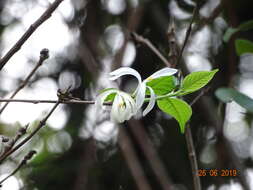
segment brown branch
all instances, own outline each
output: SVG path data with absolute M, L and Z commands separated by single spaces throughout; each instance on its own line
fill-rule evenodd
M 171 63 L 168 62 L 168 61 L 160 52 L 149 40 L 134 32 L 131 33 L 133 38 L 138 42 L 144 44 L 152 50 L 161 60 L 162 62 L 163 60 L 163 63 L 169 67 L 171 67 Z
M 13 93 L 10 97 L 10 99 L 14 98 L 17 93 L 25 87 L 31 78 L 35 73 L 37 70 L 49 56 L 49 52 L 47 48 L 46 50 L 45 48 L 40 51 L 40 57 L 38 63 L 36 65 L 26 78 L 18 88 Z M 5 109 L 9 103 L 10 102 L 6 102 L 2 108 L 1 107 L 0 114 L 5 110 Z
M 76 99 L 62 100 L 46 100 L 30 99 L 8 99 L 0 98 L 0 102 L 8 102 L 25 103 L 37 104 L 44 103 L 54 103 L 52 104 L 59 102 L 61 104 L 95 104 L 95 101 L 93 100 L 80 100 Z M 104 102 L 103 105 L 112 105 L 112 102 Z
M 198 165 L 197 161 L 196 156 L 194 145 L 191 131 L 190 126 L 191 125 L 187 124 L 185 134 L 186 142 L 188 151 L 188 155 L 191 165 L 193 179 L 194 189 L 199 190 L 201 190 L 201 184 L 200 179 L 198 175 Z M 210 87 L 203 89 L 193 100 L 190 104 L 191 106 L 197 102 L 202 96 L 210 90 Z
M 128 121 L 131 130 L 137 141 L 148 161 L 149 162 L 152 169 L 163 190 L 169 190 L 173 189 L 173 187 L 171 179 L 170 179 L 168 174 L 162 161 L 159 157 L 155 148 L 149 138 L 143 126 L 140 121 L 133 119 L 132 119 Z
M 29 135 L 13 148 L 8 151 L 2 155 L 0 157 L 0 164 L 10 155 L 21 147 L 31 139 L 44 125 L 45 127 L 46 122 L 51 115 L 55 110 L 60 103 L 58 100 L 49 113 L 47 114 L 45 118 L 40 121 L 38 125 L 33 132 L 29 134 Z
M 55 103 L 59 102 L 61 104 L 95 104 L 95 101 L 91 100 L 77 100 L 73 99 L 67 100 L 59 100 L 61 101 L 55 100 L 44 100 L 28 99 L 30 100 L 26 99 L 4 99 L 0 98 L 0 102 L 10 102 L 27 103 L 37 104 L 42 103 Z M 111 102 L 104 102 L 103 105 L 111 105 Z
M 22 46 L 35 31 L 38 27 L 48 19 L 52 16 L 51 15 L 60 4 L 64 0 L 55 0 L 55 2 L 51 4 L 45 12 L 35 21 L 21 37 L 14 45 L 0 60 L 0 70 L 2 70 L 2 69 L 9 60 L 16 52 L 20 50 Z
M 224 3 L 224 0 L 221 0 L 221 1 L 217 7 L 213 10 L 211 15 L 209 17 L 205 17 L 201 19 L 200 20 L 199 24 L 196 26 L 197 27 L 193 29 L 193 33 L 197 32 L 198 31 L 203 28 L 203 27 L 212 23 L 220 14 L 223 9 L 225 1 Z
M 188 154 L 191 166 L 192 173 L 193 179 L 194 190 L 201 190 L 201 184 L 200 179 L 198 175 L 198 165 L 196 157 L 195 149 L 192 136 L 190 125 L 188 124 L 186 127 L 185 135 L 186 141 L 188 152 Z
M 27 129 L 29 125 L 28 123 L 25 127 L 21 127 L 18 131 L 16 135 L 13 139 L 5 139 L 7 140 L 6 143 L 5 141 L 6 145 L 4 144 L 4 150 L 1 154 L 0 156 L 4 154 L 10 150 L 23 135 L 24 137 L 24 134 L 26 134 Z M 3 142 L 4 142 L 4 138 L 2 141 Z
M 126 131 L 122 126 L 120 129 L 119 135 L 119 139 L 118 143 L 124 157 L 132 175 L 139 190 L 150 190 L 152 189 L 147 179 L 141 166 L 140 162 L 137 157 L 136 153 L 133 148 L 133 145 L 129 137 L 126 132 Z
M 3 182 L 7 180 L 8 178 L 12 176 L 18 171 L 25 165 L 26 165 L 28 160 L 29 160 L 34 156 L 32 155 L 36 154 L 36 151 L 33 150 L 31 151 L 25 156 L 21 162 L 13 172 L 6 177 L 0 181 L 0 187 L 1 187 Z
M 193 179 L 193 183 L 194 187 L 195 190 L 201 190 L 201 185 L 200 178 L 198 175 L 198 165 L 194 146 L 193 139 L 191 131 L 189 124 L 186 128 L 185 135 L 187 147 L 189 155 L 189 159 L 190 161 Z M 197 2 L 193 12 L 193 15 L 186 32 L 186 35 L 181 49 L 177 60 L 176 65 L 179 65 L 182 58 L 183 52 L 189 39 L 191 35 L 192 27 L 194 21 L 198 14 L 199 10 L 199 3 Z M 199 99 L 202 95 L 195 99 L 194 103 Z
M 210 87 L 209 87 L 202 89 L 200 93 L 194 98 L 190 104 L 192 106 L 194 104 L 204 95 L 210 90 Z
M 176 65 L 179 65 L 180 62 L 183 54 L 183 52 L 185 48 L 190 36 L 191 36 L 192 26 L 194 21 L 198 14 L 199 8 L 199 6 L 198 1 L 194 9 L 192 18 L 186 32 L 186 35 L 181 49 L 179 53 L 178 59 L 177 60 Z

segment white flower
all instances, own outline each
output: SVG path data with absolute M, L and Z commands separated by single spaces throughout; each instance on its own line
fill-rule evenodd
M 154 79 L 165 76 L 169 76 L 175 74 L 177 71 L 177 69 L 169 68 L 164 68 L 154 73 L 149 77 L 146 79 L 142 81 L 140 74 L 135 70 L 129 67 L 122 67 L 110 73 L 111 77 L 110 76 L 110 80 L 115 80 L 120 77 L 124 75 L 131 75 L 135 76 L 138 80 L 138 85 L 136 90 L 134 94 L 136 95 L 136 103 L 137 109 L 140 109 L 143 104 L 145 100 L 146 88 L 150 91 L 150 100 L 148 106 L 144 109 L 143 113 L 143 117 L 144 116 L 151 111 L 155 104 L 156 98 L 155 99 L 155 94 L 152 88 L 146 85 L 146 83 Z
M 128 94 L 124 92 L 120 91 L 116 89 L 110 89 L 112 90 L 108 90 L 100 94 L 97 98 L 95 104 L 97 108 L 103 107 L 103 104 L 108 96 L 112 94 L 116 94 L 113 101 L 111 111 L 110 117 L 113 122 L 121 123 L 125 121 L 125 120 L 129 120 L 131 117 L 137 113 L 137 107 L 135 102 L 133 98 Z

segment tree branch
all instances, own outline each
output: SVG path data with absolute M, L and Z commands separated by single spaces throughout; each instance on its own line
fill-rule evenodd
M 121 127 L 120 130 L 119 135 L 119 139 L 118 143 L 124 157 L 131 173 L 139 190 L 151 190 L 152 188 L 150 186 L 149 182 L 146 177 L 139 161 L 136 153 L 134 150 L 131 140 L 123 127 Z
M 6 177 L 0 181 L 0 187 L 1 187 L 3 182 L 7 180 L 8 178 L 12 176 L 18 171 L 25 165 L 26 165 L 27 161 L 31 159 L 32 158 L 35 153 L 36 155 L 36 151 L 33 150 L 31 151 L 25 156 L 21 162 L 13 172 Z
M 0 70 L 2 70 L 2 69 L 12 56 L 18 51 L 27 40 L 35 31 L 38 27 L 48 19 L 52 16 L 51 15 L 56 9 L 60 4 L 60 3 L 64 1 L 65 0 L 55 0 L 41 16 L 35 21 L 21 37 L 14 45 L 0 60 Z
M 183 52 L 185 48 L 190 36 L 191 36 L 192 26 L 194 21 L 198 14 L 199 8 L 199 6 L 198 1 L 194 9 L 192 18 L 186 32 L 186 35 L 181 49 L 179 53 L 178 59 L 177 60 L 176 65 L 179 65 L 180 62 L 183 54 Z
M 221 1 L 217 7 L 213 10 L 211 15 L 209 17 L 205 17 L 201 19 L 200 20 L 199 24 L 196 26 L 197 27 L 193 29 L 193 33 L 197 32 L 198 31 L 204 27 L 205 26 L 212 23 L 220 14 L 224 7 L 224 0 L 221 0 Z
M 43 103 L 55 103 L 59 102 L 61 104 L 95 104 L 95 101 L 91 100 L 78 100 L 74 99 L 66 100 L 59 100 L 61 101 L 55 100 L 44 100 L 28 99 L 30 100 L 26 99 L 6 99 L 0 98 L 0 102 L 11 102 L 28 103 L 36 104 Z M 110 105 L 112 104 L 108 102 L 104 102 L 104 105 Z
M 164 61 L 162 62 L 169 67 L 171 67 L 171 63 L 168 62 L 168 61 L 160 52 L 150 41 L 142 36 L 137 34 L 138 33 L 132 32 L 132 34 L 131 32 L 132 36 L 136 41 L 137 42 L 144 44 L 148 47 L 149 47 L 151 51 L 152 51 L 162 60 L 160 61 Z
M 169 190 L 173 189 L 173 183 L 169 176 L 165 166 L 161 159 L 160 159 L 154 146 L 148 136 L 142 125 L 138 120 L 132 119 L 128 121 L 131 130 L 136 139 L 136 140 L 150 164 L 151 167 L 154 172 L 155 176 L 160 184 L 163 190 Z
M 48 49 L 42 49 L 40 52 L 40 57 L 38 62 L 34 68 L 29 74 L 19 87 L 16 89 L 10 97 L 10 99 L 14 98 L 17 93 L 25 87 L 31 78 L 35 73 L 37 70 L 49 56 L 49 52 Z M 6 102 L 2 108 L 1 107 L 0 114 L 1 114 L 5 109 L 9 103 L 10 102 Z
M 10 155 L 21 147 L 31 139 L 44 125 L 45 127 L 46 122 L 48 119 L 52 114 L 60 103 L 58 100 L 49 113 L 47 114 L 45 118 L 40 121 L 38 125 L 32 133 L 24 139 L 18 144 L 13 148 L 12 148 L 8 151 L 4 153 L 4 154 L 0 156 L 0 164 Z

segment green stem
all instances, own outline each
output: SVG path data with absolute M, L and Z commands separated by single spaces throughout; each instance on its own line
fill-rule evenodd
M 156 100 L 160 100 L 168 97 L 172 97 L 180 95 L 181 92 L 183 92 L 179 89 L 178 91 L 164 95 L 158 96 L 157 95 Z M 145 98 L 145 102 L 146 102 L 150 101 L 150 98 Z

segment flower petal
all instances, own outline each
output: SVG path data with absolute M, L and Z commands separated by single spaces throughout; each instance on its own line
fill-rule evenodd
M 150 93 L 150 100 L 148 104 L 148 105 L 143 112 L 143 116 L 144 116 L 152 110 L 154 106 L 156 101 L 155 94 L 152 88 L 148 86 L 146 87 L 149 89 Z
M 135 115 L 137 112 L 137 107 L 135 102 L 133 98 L 128 94 L 124 92 L 120 92 L 124 98 L 124 100 L 127 104 L 126 108 L 127 107 L 129 107 L 131 111 L 131 115 Z
M 121 113 L 120 112 L 119 108 L 120 104 L 124 103 L 122 97 L 117 93 L 113 102 L 110 117 L 111 115 L 111 120 L 114 122 L 118 123 L 122 123 L 124 120 L 124 118 L 123 118 Z
M 144 82 L 142 82 L 138 87 L 136 95 L 136 104 L 138 110 L 143 104 L 145 99 L 146 87 L 146 83 Z
M 147 81 L 157 78 L 164 76 L 169 76 L 174 74 L 178 71 L 177 69 L 169 68 L 164 68 L 162 69 L 157 71 L 151 75 L 151 76 L 144 80 L 145 81 Z
M 135 70 L 129 67 L 122 67 L 110 73 L 110 76 L 112 76 L 108 79 L 113 80 L 115 80 L 120 77 L 124 75 L 132 75 L 136 77 L 137 78 L 139 83 L 141 83 L 141 77 L 139 73 Z
M 110 94 L 114 93 L 118 93 L 118 90 L 116 89 L 111 89 L 113 90 L 108 90 L 98 95 L 98 97 L 97 97 L 95 102 L 95 106 L 97 107 L 101 106 L 99 107 L 103 107 L 103 104 L 105 100 Z

